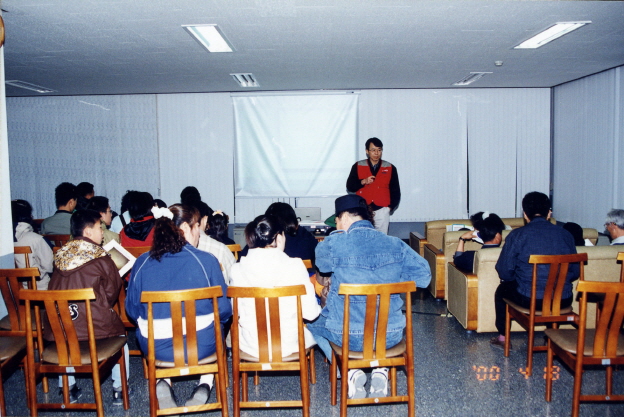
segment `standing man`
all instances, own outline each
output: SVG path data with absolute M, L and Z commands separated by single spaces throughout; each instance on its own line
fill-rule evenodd
M 347 190 L 364 198 L 374 211 L 374 224 L 376 229 L 387 234 L 389 226 L 389 217 L 395 210 L 400 202 L 401 194 L 397 170 L 395 166 L 381 159 L 384 145 L 380 139 L 374 137 L 367 140 L 365 144 L 367 159 L 359 161 L 353 165 L 346 184 Z
M 371 211 L 365 200 L 357 195 L 349 194 L 335 200 L 335 209 L 337 229 L 316 246 L 316 265 L 321 274 L 331 274 L 326 304 L 319 317 L 307 327 L 328 359 L 332 360 L 330 342 L 341 346 L 344 317 L 344 296 L 337 294 L 341 283 L 356 284 L 382 284 L 415 281 L 417 287 L 423 288 L 429 285 L 431 278 L 430 268 L 427 262 L 404 242 L 396 237 L 387 236 L 375 229 L 370 221 Z M 391 298 L 387 329 L 387 348 L 394 346 L 402 340 L 406 321 L 401 310 L 403 303 L 399 295 L 394 293 Z M 363 334 L 365 302 L 352 302 L 350 309 L 351 324 L 349 340 L 350 350 L 361 351 L 363 347 Z M 367 395 L 364 389 L 367 378 L 365 373 L 360 369 L 351 369 L 348 375 L 348 398 L 363 398 Z M 378 397 L 387 396 L 388 368 L 375 368 L 371 374 L 370 397 Z
M 504 349 L 506 311 L 504 299 L 509 299 L 525 308 L 530 308 L 531 299 L 533 267 L 529 262 L 530 255 L 564 255 L 577 253 L 573 236 L 566 230 L 549 222 L 552 213 L 550 198 L 541 192 L 530 192 L 523 197 L 522 204 L 524 218 L 527 224 L 510 232 L 502 249 L 499 258 L 495 267 L 501 280 L 495 294 L 495 324 L 499 335 L 491 339 L 490 345 Z M 579 264 L 570 264 L 561 299 L 561 308 L 569 307 L 573 302 L 572 282 L 578 278 L 580 269 Z M 545 287 L 548 279 L 549 267 L 541 264 L 538 268 L 536 299 L 536 309 L 541 310 Z

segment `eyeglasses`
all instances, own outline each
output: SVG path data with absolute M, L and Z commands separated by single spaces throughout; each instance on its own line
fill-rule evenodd
M 608 222 L 604 224 L 605 229 L 609 229 L 607 228 L 611 225 L 616 223 L 613 222 Z

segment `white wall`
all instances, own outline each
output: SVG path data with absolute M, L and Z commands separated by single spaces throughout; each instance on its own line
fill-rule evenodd
M 241 224 L 264 211 L 272 199 L 234 199 L 233 169 L 234 129 L 232 105 L 229 93 L 210 94 L 131 95 L 119 96 L 7 98 L 12 198 L 26 198 L 34 204 L 36 217 L 46 217 L 54 212 L 53 188 L 62 181 L 95 183 L 96 194 L 109 196 L 113 209 L 118 209 L 121 196 L 128 189 L 147 190 L 171 205 L 179 200 L 179 193 L 186 185 L 195 185 L 211 208 L 223 210 Z M 531 190 L 548 192 L 550 131 L 550 89 L 448 89 L 444 90 L 366 90 L 361 92 L 357 144 L 359 158 L 364 159 L 364 142 L 372 135 L 384 140 L 384 158 L 397 166 L 403 197 L 392 221 L 414 222 L 440 218 L 466 217 L 470 213 L 482 210 L 495 211 L 504 218 L 520 215 L 518 197 Z M 333 213 L 333 198 L 307 198 L 287 201 L 296 206 L 321 206 L 325 218 Z M 347 172 L 335 180 L 346 184 Z M 468 191 L 468 172 L 470 176 L 470 195 Z
M 553 212 L 559 220 L 576 222 L 585 227 L 592 227 L 602 231 L 606 213 L 612 208 L 624 208 L 624 193 L 621 188 L 624 183 L 624 169 L 619 168 L 624 161 L 624 85 L 622 81 L 622 67 L 611 70 L 554 88 L 554 144 L 553 179 L 554 183 Z

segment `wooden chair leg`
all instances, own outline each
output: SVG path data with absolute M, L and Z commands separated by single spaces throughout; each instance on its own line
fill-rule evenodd
M 509 356 L 510 346 L 510 335 L 511 321 L 511 317 L 509 311 L 509 305 L 506 305 L 505 312 L 505 339 L 504 352 L 504 356 L 507 357 Z
M 577 357 L 575 370 L 574 371 L 573 399 L 572 412 L 572 417 L 579 417 L 580 400 L 582 383 L 583 371 L 582 361 Z
M 397 396 L 397 377 L 396 366 L 395 368 L 394 366 L 390 368 L 391 389 L 391 395 L 393 396 Z
M 310 380 L 311 384 L 316 384 L 316 380 L 315 359 L 315 353 L 314 348 L 311 348 L 309 354 L 309 360 Z
M 332 351 L 332 360 L 330 364 L 329 379 L 330 377 L 330 402 L 332 406 L 335 406 L 337 401 L 337 373 L 336 358 L 334 353 Z
M 341 358 L 344 359 L 341 363 L 341 383 L 340 416 L 342 417 L 347 417 L 348 382 L 348 358 Z
M 552 394 L 552 373 L 553 357 L 553 353 L 550 338 L 547 343 L 547 356 L 546 377 L 546 381 L 545 400 L 550 403 Z
M 607 366 L 606 369 L 606 379 L 605 383 L 606 389 L 606 395 L 609 396 L 613 395 L 612 392 L 612 386 L 613 380 L 612 382 L 613 372 L 613 367 L 611 366 Z
M 528 336 L 527 359 L 526 375 L 531 377 L 532 373 L 533 361 L 534 341 L 535 335 L 534 330 L 534 326 L 530 326 L 528 330 Z
M 156 392 L 156 388 L 157 380 L 154 375 L 154 377 L 149 377 L 148 381 L 149 397 L 150 417 L 157 417 L 158 403 Z
M 128 386 L 127 382 L 128 380 L 128 376 L 126 371 L 125 352 L 125 347 L 121 349 L 121 354 L 118 363 L 120 367 L 120 371 L 122 382 L 121 380 L 122 386 L 122 394 L 123 404 L 124 410 L 128 410 L 130 407 L 129 399 Z
M 255 371 L 257 372 L 254 372 L 254 377 L 253 381 L 255 386 L 259 385 L 260 381 L 259 383 L 260 379 L 259 376 L 259 372 Z
M 234 417 L 240 417 L 240 412 L 241 390 L 241 379 L 240 381 L 241 376 L 237 366 L 233 364 L 232 378 L 233 380 L 232 386 L 233 404 L 233 413 Z
M 242 401 L 244 402 L 248 401 L 248 377 L 247 372 L 241 372 L 241 387 L 242 392 L 241 393 Z
M 413 360 L 411 361 L 406 358 L 406 372 L 407 376 L 408 398 L 408 417 L 415 417 L 415 378 L 415 373 Z
M 301 391 L 302 405 L 303 417 L 310 417 L 310 394 L 309 390 L 308 367 L 308 361 L 304 360 L 300 365 L 300 377 Z
M 94 365 L 92 374 L 94 389 L 94 398 L 95 398 L 97 417 L 104 417 L 104 411 L 100 379 L 99 369 Z

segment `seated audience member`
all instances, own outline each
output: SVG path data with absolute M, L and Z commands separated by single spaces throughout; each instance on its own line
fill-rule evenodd
M 116 217 L 112 220 L 110 230 L 116 233 L 120 233 L 122 231 L 126 224 L 129 224 L 131 219 L 130 214 L 128 210 L 133 200 L 141 193 L 133 190 L 128 190 L 124 195 L 121 200 L 120 215 Z
M 228 215 L 219 210 L 211 213 L 208 219 L 208 223 L 206 232 L 211 238 L 220 242 L 226 245 L 231 245 L 236 243 L 228 237 L 229 217 Z
M 501 281 L 495 293 L 495 323 L 499 336 L 492 338 L 490 342 L 492 346 L 503 348 L 505 340 L 505 326 L 506 304 L 503 299 L 508 299 L 525 308 L 530 308 L 532 285 L 533 266 L 528 263 L 530 255 L 564 255 L 577 253 L 572 235 L 561 227 L 553 224 L 549 221 L 552 213 L 550 199 L 545 194 L 538 192 L 530 192 L 524 196 L 522 202 L 523 214 L 526 221 L 526 225 L 511 231 L 508 235 L 502 249 L 496 265 L 496 269 Z M 573 302 L 572 282 L 578 278 L 580 269 L 578 264 L 570 264 L 561 300 L 561 308 L 569 307 Z M 544 265 L 538 268 L 538 277 L 536 297 L 536 308 L 540 311 L 549 268 Z
M 474 240 L 482 244 L 482 248 L 499 247 L 502 241 L 502 232 L 506 226 L 497 214 L 486 212 L 479 212 L 472 216 L 471 219 L 475 231 L 468 231 L 461 236 L 454 257 L 454 262 L 455 266 L 464 271 L 469 272 L 473 271 L 475 251 L 464 251 L 465 242 Z
M 315 252 L 318 242 L 312 234 L 303 227 L 299 226 L 298 220 L 294 210 L 289 204 L 281 202 L 274 202 L 266 210 L 265 215 L 273 215 L 281 222 L 285 230 L 286 242 L 284 252 L 289 256 L 294 258 L 309 259 L 315 264 Z M 240 254 L 241 257 L 246 256 L 249 247 L 246 246 Z
M 55 268 L 48 287 L 51 290 L 62 290 L 88 288 L 93 288 L 96 296 L 95 300 L 91 302 L 91 306 L 95 335 L 96 339 L 102 339 L 120 336 L 125 336 L 125 328 L 120 318 L 113 308 L 117 301 L 122 285 L 122 281 L 117 268 L 108 254 L 100 245 L 103 237 L 99 212 L 91 210 L 77 210 L 71 217 L 71 233 L 74 238 L 57 251 L 54 260 Z M 85 304 L 77 304 L 77 316 L 74 320 L 78 340 L 83 341 L 88 340 L 88 335 Z M 121 386 L 121 374 L 119 365 L 115 365 L 112 370 L 113 390 L 113 404 L 122 405 Z M 81 396 L 80 389 L 76 386 L 74 378 L 70 375 L 70 396 L 72 404 Z M 54 337 L 46 318 L 44 328 L 44 338 L 52 341 Z M 127 344 L 125 349 L 126 371 L 129 376 L 129 361 Z
M 132 200 L 128 209 L 131 219 L 130 223 L 126 224 L 120 233 L 121 245 L 125 247 L 134 247 L 151 246 L 153 241 L 155 220 L 152 211 L 154 204 L 151 194 L 146 192 L 139 192 Z
M 64 182 L 57 186 L 55 190 L 55 199 L 57 210 L 54 215 L 45 219 L 44 220 L 41 225 L 41 234 L 57 234 L 70 235 L 70 219 L 72 214 L 76 207 L 77 201 L 77 196 L 76 187 L 70 183 Z
M 86 182 L 80 182 L 76 187 L 78 197 L 77 201 L 77 205 L 76 209 L 87 209 L 88 207 L 89 200 L 95 195 L 94 188 L 93 184 Z
M 195 202 L 202 201 L 201 196 L 199 192 L 196 187 L 192 186 L 186 186 L 182 191 L 180 195 L 181 204 L 186 205 L 195 206 Z M 212 213 L 213 211 L 209 206 L 209 212 Z
M 193 207 L 177 204 L 165 209 L 155 209 L 156 225 L 155 238 L 150 251 L 140 256 L 134 264 L 127 290 L 126 313 L 138 323 L 136 337 L 142 351 L 147 354 L 148 327 L 147 322 L 147 304 L 141 304 L 141 291 L 173 291 L 209 287 L 218 285 L 222 287 L 224 296 L 219 299 L 218 308 L 222 325 L 232 316 L 231 303 L 225 296 L 227 290 L 219 264 L 214 256 L 196 249 L 199 239 L 199 214 Z M 214 338 L 213 306 L 211 300 L 201 300 L 196 303 L 198 355 L 200 359 L 213 354 L 216 350 L 216 343 L 222 343 Z M 169 306 L 165 304 L 154 304 L 154 319 L 159 321 L 155 329 L 155 359 L 173 362 L 173 353 L 171 319 Z M 207 403 L 213 386 L 214 375 L 202 375 L 190 398 L 186 401 L 185 406 L 201 405 Z M 160 408 L 176 407 L 170 379 L 162 379 L 157 382 L 156 391 Z
M 575 246 L 593 246 L 590 240 L 583 237 L 583 228 L 576 223 L 570 222 L 566 222 L 562 227 L 569 232 L 574 237 Z
M 32 207 L 26 200 L 12 200 L 11 205 L 13 226 L 14 246 L 25 246 L 30 247 L 32 253 L 28 255 L 30 267 L 35 267 L 39 269 L 40 276 L 37 282 L 37 289 L 44 290 L 48 288 L 48 284 L 53 268 L 53 253 L 51 248 L 42 236 L 33 231 L 32 222 Z M 15 254 L 15 264 L 17 268 L 24 268 L 26 267 L 24 254 Z
M 154 199 L 154 203 L 155 207 L 162 208 L 167 208 L 167 206 L 165 202 L 163 200 L 159 199 Z
M 624 245 L 624 210 L 620 209 L 613 209 L 608 212 L 605 224 L 606 231 L 609 235 L 611 240 L 611 245 Z
M 107 197 L 99 196 L 94 196 L 89 201 L 88 208 L 99 213 L 101 217 L 101 226 L 103 234 L 103 239 L 102 246 L 106 246 L 109 242 L 113 240 L 120 244 L 120 238 L 118 234 L 108 229 L 112 220 L 112 211 Z M 127 261 L 125 257 L 116 251 L 113 251 L 110 255 L 118 268 L 123 267 Z
M 285 242 L 286 238 L 282 224 L 273 215 L 260 215 L 245 227 L 245 237 L 250 248 L 248 254 L 232 267 L 232 280 L 231 285 L 241 287 L 273 287 L 299 285 L 303 284 L 306 288 L 306 295 L 302 297 L 302 315 L 305 320 L 313 320 L 317 318 L 320 312 L 320 307 L 317 302 L 313 286 L 308 276 L 307 271 L 300 258 L 292 258 L 284 253 Z M 239 319 L 240 349 L 250 355 L 259 357 L 258 337 L 255 310 L 255 301 L 251 299 L 242 299 L 239 304 Z M 290 329 L 282 334 L 282 354 L 286 356 L 298 352 L 297 317 L 297 307 L 294 297 L 280 300 L 280 324 L 282 329 Z M 316 344 L 310 332 L 305 328 L 305 347 L 308 348 Z
M 381 284 L 414 281 L 418 287 L 423 288 L 429 285 L 431 278 L 430 268 L 427 262 L 399 238 L 390 236 L 375 229 L 370 220 L 373 216 L 372 211 L 363 198 L 357 195 L 351 194 L 337 198 L 335 202 L 337 230 L 333 232 L 323 241 L 319 243 L 316 249 L 316 266 L 321 273 L 331 273 L 330 289 L 327 298 L 327 302 L 318 319 L 307 326 L 327 358 L 331 361 L 331 349 L 329 341 L 341 347 L 344 316 L 344 296 L 337 294 L 341 283 L 360 284 Z M 405 319 L 401 310 L 403 302 L 397 293 L 391 298 L 386 345 L 388 349 L 402 341 L 405 325 Z M 361 351 L 363 347 L 363 332 L 365 303 L 353 301 L 350 307 L 350 350 Z M 349 370 L 348 379 L 348 398 L 366 398 L 364 387 L 367 380 L 366 374 L 360 369 Z M 388 368 L 375 368 L 371 374 L 370 397 L 387 396 Z
M 199 242 L 197 248 L 202 251 L 210 253 L 215 256 L 221 265 L 226 285 L 230 286 L 231 276 L 231 267 L 236 261 L 232 252 L 226 245 L 210 236 L 206 232 L 208 227 L 209 209 L 208 205 L 201 201 L 195 203 L 200 216 L 200 233 Z

